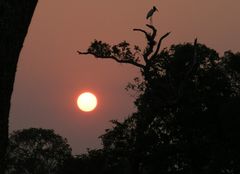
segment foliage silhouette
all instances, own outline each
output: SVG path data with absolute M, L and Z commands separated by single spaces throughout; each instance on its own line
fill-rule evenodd
M 8 123 L 10 106 L 10 102 L 15 76 L 16 68 L 20 51 L 22 47 L 24 39 L 26 35 L 28 27 L 30 23 L 34 10 L 38 0 L 20 0 L 22 1 L 14 0 L 1 0 L 0 3 L 0 141 L 0 173 L 4 173 L 5 167 L 5 159 L 6 151 L 8 143 Z
M 37 174 L 52 174 L 56 173 L 60 171 L 62 166 L 65 161 L 72 157 L 71 154 L 71 147 L 67 144 L 67 140 L 56 134 L 55 134 L 53 130 L 44 129 L 38 128 L 31 128 L 29 129 L 25 129 L 16 131 L 12 133 L 9 139 L 9 172 L 11 174 L 17 173 L 18 174 L 32 173 Z
M 89 54 L 101 59 L 111 59 L 119 63 L 127 63 L 139 68 L 143 77 L 143 82 L 136 78 L 134 83 L 128 85 L 129 89 L 137 90 L 139 94 L 135 102 L 138 110 L 122 122 L 112 121 L 114 125 L 112 129 L 108 129 L 105 134 L 101 136 L 103 144 L 103 151 L 107 160 L 110 166 L 112 162 L 118 167 L 124 160 L 129 173 L 136 174 L 149 173 L 186 173 L 184 174 L 199 173 L 203 174 L 208 173 L 238 173 L 240 164 L 240 158 L 238 138 L 240 135 L 238 126 L 240 123 L 239 115 L 240 99 L 240 80 L 239 82 L 240 53 L 234 53 L 227 51 L 221 58 L 215 50 L 209 48 L 203 44 L 198 43 L 196 38 L 193 43 L 188 43 L 173 45 L 169 48 L 165 48 L 161 49 L 161 42 L 171 33 L 169 32 L 162 36 L 156 42 L 157 34 L 157 29 L 151 25 L 146 25 L 150 31 L 142 29 L 133 29 L 144 34 L 147 44 L 143 51 L 137 46 L 132 47 L 125 41 L 119 44 L 111 46 L 110 44 L 95 40 L 90 46 L 86 52 L 82 52 L 78 51 L 79 54 Z
M 64 173 L 72 174 L 76 174 L 80 172 L 83 173 L 92 174 L 99 173 L 101 174 L 105 172 L 105 169 L 104 169 L 106 166 L 105 161 L 105 157 L 101 149 L 91 150 L 88 149 L 88 150 L 87 154 L 84 154 L 78 155 L 71 159 L 65 162 L 63 169 L 60 173 L 61 174 L 66 174 Z
M 93 174 L 97 173 L 102 174 L 113 174 L 111 173 L 118 174 L 125 174 L 129 173 L 129 166 L 130 168 L 128 161 L 125 159 L 116 159 L 116 154 L 113 153 L 109 151 L 105 151 L 105 149 L 101 149 L 89 150 L 88 148 L 88 152 L 85 154 L 78 155 L 72 158 L 65 162 L 63 169 L 59 174 L 66 174 L 64 173 L 72 174 L 76 174 L 80 173 L 85 174 Z

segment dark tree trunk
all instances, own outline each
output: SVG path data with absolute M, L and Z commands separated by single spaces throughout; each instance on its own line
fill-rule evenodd
M 28 27 L 31 21 L 32 16 L 38 0 L 0 0 L 0 173 L 4 174 L 5 169 L 6 165 L 6 159 L 5 161 L 7 147 L 8 143 L 8 123 L 10 106 L 11 94 L 12 94 L 17 64 L 20 52 L 23 45 L 24 39 L 27 33 Z

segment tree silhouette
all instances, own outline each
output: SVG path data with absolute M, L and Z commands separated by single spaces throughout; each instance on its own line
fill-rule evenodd
M 134 174 L 147 173 L 199 173 L 203 174 L 208 173 L 235 173 L 238 171 L 240 153 L 238 151 L 239 144 L 237 138 L 240 135 L 237 126 L 240 122 L 237 116 L 239 112 L 240 100 L 240 85 L 239 81 L 240 53 L 235 54 L 230 51 L 225 52 L 224 56 L 220 57 L 216 51 L 200 43 L 195 39 L 194 43 L 188 43 L 173 45 L 169 48 L 165 48 L 161 49 L 161 43 L 170 33 L 168 32 L 156 41 L 157 35 L 157 29 L 151 25 L 146 25 L 150 31 L 141 29 L 133 29 L 144 34 L 147 44 L 143 51 L 137 46 L 132 47 L 125 41 L 116 45 L 112 45 L 96 40 L 92 43 L 86 52 L 82 52 L 78 51 L 79 54 L 89 54 L 102 59 L 111 59 L 119 63 L 127 63 L 139 68 L 143 77 L 143 82 L 136 78 L 134 83 L 127 86 L 140 92 L 135 102 L 138 110 L 134 113 L 122 123 L 113 120 L 114 127 L 101 136 L 104 147 L 104 151 L 112 154 L 112 160 L 119 164 L 123 160 L 127 160 L 130 165 L 130 172 Z
M 16 68 L 20 51 L 22 47 L 24 39 L 26 35 L 28 27 L 30 23 L 35 7 L 37 3 L 37 0 L 20 0 L 22 1 L 14 0 L 1 0 L 0 3 L 0 141 L 0 173 L 4 173 L 5 167 L 5 157 L 8 141 L 8 122 L 10 106 L 10 102 L 15 76 Z
M 15 173 L 19 174 L 23 173 L 42 174 L 42 173 L 47 174 L 53 174 L 59 172 L 63 164 L 67 159 L 71 158 L 71 147 L 67 144 L 67 140 L 56 134 L 55 134 L 53 130 L 43 129 L 39 128 L 31 128 L 29 129 L 25 129 L 13 132 L 10 137 L 9 142 L 10 146 L 9 147 L 9 173 L 13 174 Z
M 105 174 L 109 173 L 107 171 L 106 157 L 102 149 L 98 149 L 92 150 L 88 149 L 87 153 L 85 154 L 78 155 L 68 160 L 64 163 L 63 170 L 60 171 L 60 174 L 66 174 L 64 173 L 72 174 L 76 174 L 80 173 L 85 174 L 93 174 L 97 173 L 101 174 Z

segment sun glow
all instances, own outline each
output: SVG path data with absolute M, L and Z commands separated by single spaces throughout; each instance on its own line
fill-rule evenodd
M 89 92 L 85 92 L 81 94 L 80 94 L 77 100 L 77 104 L 80 110 L 85 111 L 83 112 L 88 112 L 92 111 L 96 108 L 97 104 L 97 99 L 95 95 Z

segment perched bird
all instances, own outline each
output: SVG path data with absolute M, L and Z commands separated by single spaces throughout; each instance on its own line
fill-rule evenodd
M 152 25 L 152 17 L 155 12 L 159 10 L 154 6 L 153 7 L 147 14 L 146 19 L 150 18 L 150 22 Z

